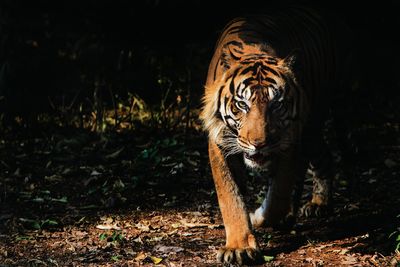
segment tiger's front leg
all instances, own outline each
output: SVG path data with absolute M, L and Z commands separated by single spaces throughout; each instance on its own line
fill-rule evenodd
M 241 264 L 254 262 L 258 260 L 260 254 L 259 247 L 252 230 L 248 213 L 246 209 L 244 201 L 234 177 L 236 173 L 230 168 L 227 160 L 218 146 L 213 142 L 209 140 L 209 155 L 213 177 L 218 198 L 219 205 L 225 227 L 226 235 L 226 244 L 224 248 L 219 249 L 217 256 L 218 261 L 226 263 L 237 263 Z
M 298 160 L 296 149 L 292 149 L 278 158 L 274 163 L 275 166 L 269 187 L 264 200 L 262 204 L 255 212 L 250 214 L 251 222 L 254 227 L 269 226 L 276 227 L 294 223 L 297 211 L 297 206 L 293 198 L 293 192 L 295 183 L 298 178 L 299 172 L 302 168 L 301 161 Z

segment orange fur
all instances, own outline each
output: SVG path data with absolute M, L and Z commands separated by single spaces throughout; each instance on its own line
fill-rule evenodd
M 291 197 L 295 186 L 296 178 L 305 174 L 310 158 L 304 159 L 306 153 L 302 142 L 306 139 L 305 144 L 313 151 L 321 137 L 321 122 L 318 115 L 312 122 L 310 114 L 316 111 L 314 107 L 323 108 L 328 105 L 330 93 L 325 92 L 337 87 L 340 82 L 337 76 L 342 74 L 343 68 L 331 70 L 332 65 L 343 66 L 334 49 L 339 49 L 319 16 L 302 9 L 263 17 L 251 18 L 241 18 L 234 20 L 226 27 L 218 41 L 209 67 L 203 100 L 203 107 L 200 117 L 209 136 L 209 157 L 214 181 L 226 233 L 226 245 L 218 252 L 218 260 L 229 263 L 242 263 L 246 257 L 253 259 L 259 250 L 252 228 L 264 225 L 275 226 L 292 215 L 296 215 L 298 207 L 294 207 Z M 246 177 L 245 164 L 252 168 L 264 168 L 267 158 L 273 158 L 272 168 L 274 174 L 263 204 L 255 213 L 248 213 L 239 188 L 240 180 Z M 321 206 L 328 205 L 330 197 L 330 175 L 322 177 L 315 177 L 314 196 L 306 211 L 312 213 Z M 300 64 L 294 67 L 297 59 L 292 53 L 296 49 L 300 50 Z M 304 139 L 304 132 L 311 135 Z M 306 126 L 310 128 L 305 131 Z

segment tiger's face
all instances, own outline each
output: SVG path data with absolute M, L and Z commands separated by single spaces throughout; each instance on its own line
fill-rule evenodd
M 285 135 L 284 132 L 290 124 L 289 116 L 289 112 L 292 107 L 292 100 L 287 93 L 289 89 L 285 80 L 279 73 L 279 70 L 275 70 L 261 60 L 239 66 L 232 77 L 227 79 L 226 87 L 221 96 L 219 110 L 222 119 L 229 129 L 225 136 L 221 145 L 230 153 L 236 152 L 243 152 L 245 164 L 252 168 L 263 168 L 267 163 L 269 156 L 275 152 L 283 150 L 287 144 L 288 140 L 284 140 Z M 276 62 L 269 58 L 268 62 Z
M 288 125 L 288 121 L 279 116 L 284 114 L 287 108 L 287 103 L 284 99 L 283 95 L 284 89 L 275 87 L 271 85 L 265 86 L 256 85 L 248 87 L 244 87 L 244 95 L 236 94 L 231 97 L 230 103 L 226 103 L 226 108 L 220 108 L 220 113 L 229 112 L 222 117 L 233 134 L 232 138 L 236 139 L 236 150 L 242 150 L 244 157 L 244 161 L 250 168 L 262 168 L 267 162 L 269 156 L 275 151 L 281 149 L 282 140 L 284 127 Z M 229 142 L 229 136 L 225 141 Z
M 282 153 L 290 145 L 292 136 L 289 130 L 290 126 L 296 115 L 296 105 L 294 95 L 295 90 L 290 70 L 284 60 L 262 54 L 244 57 L 229 68 L 220 81 L 216 83 L 217 92 L 214 92 L 214 107 L 207 104 L 207 98 L 205 99 L 206 105 L 203 111 L 203 121 L 210 132 L 210 137 L 215 139 L 226 155 L 243 153 L 245 165 L 251 168 L 262 169 L 267 165 L 269 157 L 276 153 Z M 204 120 L 206 115 L 214 115 L 213 119 L 208 121 Z M 207 114 L 207 108 L 214 108 L 213 114 Z

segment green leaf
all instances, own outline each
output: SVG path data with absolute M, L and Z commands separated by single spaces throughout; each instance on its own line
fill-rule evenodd
M 26 227 L 37 230 L 41 229 L 41 225 L 39 221 L 30 219 L 23 218 L 19 218 L 19 222 L 20 220 L 23 224 L 24 222 L 25 227 Z
M 19 236 L 14 240 L 18 241 L 25 240 L 34 240 L 34 237 L 30 236 Z
M 269 262 L 273 260 L 274 258 L 274 256 L 265 256 L 264 254 L 263 258 L 265 262 Z
M 49 220 L 46 222 L 50 225 L 58 225 L 58 222 L 54 220 Z
M 58 199 L 56 198 L 52 198 L 51 201 L 54 202 L 63 203 L 65 203 L 63 204 L 68 203 L 67 197 L 65 196 Z
M 399 232 L 396 230 L 392 232 L 388 237 L 389 239 L 393 236 Z
M 79 207 L 79 209 L 83 210 L 96 209 L 100 206 L 93 204 L 89 204 L 91 205 L 87 205 Z
M 176 139 L 172 138 L 167 138 L 163 140 L 162 143 L 162 147 L 166 148 L 168 147 L 172 147 L 176 145 L 178 144 L 176 143 L 178 143 Z
M 114 261 L 120 261 L 120 256 L 116 255 L 114 256 L 113 256 L 110 258 Z
M 30 226 L 34 229 L 39 230 L 41 229 L 41 226 L 38 221 L 34 221 Z
M 114 231 L 111 237 L 111 241 L 113 242 L 117 242 L 115 241 L 119 242 L 123 241 L 125 237 L 118 231 Z
M 46 225 L 49 226 L 54 226 L 58 225 L 58 222 L 54 220 L 46 219 L 48 220 L 43 221 L 41 225 L 42 227 Z
M 105 233 L 103 233 L 99 235 L 99 239 L 102 241 L 106 239 L 107 239 L 107 234 Z
M 265 197 L 263 196 L 265 195 L 257 195 L 257 198 L 255 202 L 256 204 L 260 204 L 260 206 L 263 202 Z
M 35 198 L 30 201 L 37 203 L 44 203 L 45 202 L 44 198 L 38 197 Z
M 149 151 L 146 149 L 145 149 L 141 152 L 141 156 L 144 160 L 145 159 L 149 158 Z

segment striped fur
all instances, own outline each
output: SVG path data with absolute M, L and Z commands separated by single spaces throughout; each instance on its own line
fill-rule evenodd
M 321 135 L 322 125 L 332 97 L 343 85 L 342 76 L 349 71 L 345 38 L 338 35 L 338 26 L 333 27 L 333 20 L 325 20 L 321 14 L 306 8 L 293 8 L 288 10 L 272 12 L 266 15 L 237 18 L 226 25 L 218 41 L 210 64 L 205 88 L 204 103 L 201 115 L 205 130 L 209 133 L 209 148 L 210 160 L 219 203 L 227 234 L 226 247 L 221 249 L 218 255 L 219 261 L 240 263 L 257 255 L 258 247 L 253 241 L 252 227 L 263 225 L 276 225 L 289 216 L 296 216 L 298 206 L 292 202 L 293 191 L 298 180 L 302 181 L 309 162 L 325 151 Z M 248 214 L 236 182 L 244 177 L 244 165 L 252 168 L 265 169 L 268 165 L 273 177 L 263 204 L 255 213 Z M 315 173 L 316 191 L 312 199 L 305 208 L 307 215 L 320 212 L 319 208 L 328 207 L 331 196 L 331 172 Z

